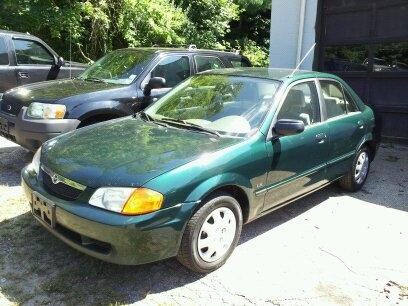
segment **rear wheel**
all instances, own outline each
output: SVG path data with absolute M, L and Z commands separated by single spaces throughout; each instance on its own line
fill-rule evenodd
M 186 267 L 194 271 L 202 273 L 208 273 L 217 269 L 223 265 L 231 254 L 238 243 L 242 227 L 242 213 L 239 203 L 232 197 L 226 194 L 218 194 L 213 197 L 204 204 L 192 217 L 186 225 L 177 259 Z
M 363 147 L 363 148 L 359 150 L 353 162 L 352 168 L 350 170 L 346 175 L 339 180 L 339 185 L 346 190 L 354 192 L 360 190 L 364 184 L 367 178 L 370 166 L 370 153 L 367 147 Z

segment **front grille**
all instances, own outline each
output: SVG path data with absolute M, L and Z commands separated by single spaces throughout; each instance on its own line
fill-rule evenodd
M 6 96 L 8 95 L 3 95 L 2 99 L 0 103 L 0 107 L 1 111 L 12 115 L 17 116 L 22 108 L 22 105 L 18 99 L 14 97 Z
M 75 200 L 79 197 L 82 192 L 82 190 L 77 189 L 65 184 L 61 182 L 59 182 L 56 184 L 53 183 L 51 176 L 42 169 L 41 170 L 42 176 L 45 189 L 51 194 L 62 199 L 70 201 Z

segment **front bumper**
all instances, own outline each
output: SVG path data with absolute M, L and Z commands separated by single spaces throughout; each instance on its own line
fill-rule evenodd
M 184 203 L 149 214 L 138 216 L 125 216 L 90 206 L 86 203 L 66 201 L 57 198 L 46 192 L 35 175 L 23 168 L 22 175 L 22 185 L 32 207 L 35 202 L 35 207 L 43 200 L 53 205 L 53 211 L 48 213 L 53 214 L 53 222 L 46 222 L 47 218 L 40 218 L 32 208 L 33 214 L 40 223 L 49 231 L 67 244 L 81 252 L 108 262 L 125 265 L 137 265 L 157 261 L 175 256 L 178 251 L 185 225 L 195 207 L 199 203 Z
M 80 122 L 79 120 L 75 119 L 32 119 L 26 116 L 27 107 L 23 107 L 17 117 L 0 111 L 0 135 L 22 146 L 31 151 L 35 151 L 41 144 L 50 139 L 65 133 L 76 129 Z

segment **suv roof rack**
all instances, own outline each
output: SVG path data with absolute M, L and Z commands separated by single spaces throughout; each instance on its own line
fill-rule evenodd
M 161 48 L 159 47 L 166 48 L 185 48 L 189 51 L 202 50 L 209 51 L 228 52 L 233 53 L 239 55 L 241 50 L 233 48 L 231 49 L 199 49 L 196 44 L 188 44 L 190 45 L 184 44 L 166 44 L 162 45 L 158 44 L 155 44 L 151 46 L 155 48 Z
M 188 46 L 188 50 L 190 51 L 193 50 L 197 50 L 197 46 L 195 44 L 191 44 Z

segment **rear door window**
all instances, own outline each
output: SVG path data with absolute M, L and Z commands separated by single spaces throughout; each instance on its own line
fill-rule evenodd
M 15 39 L 14 44 L 17 62 L 18 65 L 50 65 L 54 64 L 54 57 L 50 53 L 44 46 L 39 43 L 35 41 L 19 39 Z
M 320 80 L 320 84 L 321 86 L 323 99 L 326 107 L 327 119 L 328 119 L 343 115 L 347 113 L 346 108 L 345 100 L 342 87 L 340 84 L 335 81 L 325 80 Z
M 231 64 L 234 68 L 249 67 L 251 66 L 249 62 L 246 59 L 242 58 L 234 58 L 230 59 L 230 61 Z
M 343 87 L 343 89 L 345 94 L 345 98 L 346 106 L 347 113 L 357 112 L 359 111 L 358 107 L 357 107 L 355 102 L 350 93 Z
M 219 58 L 214 56 L 210 56 L 196 55 L 194 57 L 197 68 L 197 72 L 207 71 L 208 70 L 224 68 L 225 66 Z
M 9 65 L 9 61 L 7 48 L 3 37 L 0 37 L 0 65 Z

